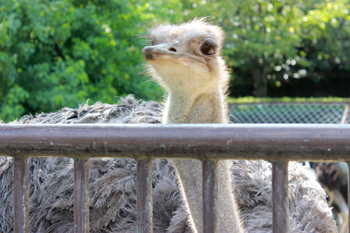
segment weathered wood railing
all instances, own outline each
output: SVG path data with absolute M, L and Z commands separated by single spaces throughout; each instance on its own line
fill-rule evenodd
M 298 124 L 239 124 L 153 125 L 113 125 L 109 124 L 81 125 L 8 125 L 2 124 L 0 128 L 0 156 L 12 156 L 14 160 L 14 204 L 15 232 L 28 232 L 29 226 L 28 183 L 28 166 L 27 162 L 29 157 L 73 157 L 75 163 L 74 167 L 75 187 L 74 193 L 75 201 L 74 225 L 76 233 L 89 232 L 88 163 L 88 159 L 94 157 L 133 158 L 137 160 L 138 195 L 137 205 L 138 209 L 138 232 L 152 232 L 152 193 L 151 160 L 157 158 L 186 158 L 199 159 L 203 161 L 203 180 L 206 184 L 203 189 L 203 197 L 215 197 L 210 200 L 206 200 L 204 219 L 215 220 L 216 211 L 212 203 L 217 195 L 214 190 L 214 186 L 212 180 L 216 174 L 216 163 L 218 159 L 266 160 L 272 162 L 273 170 L 273 232 L 288 232 L 288 161 L 341 161 L 350 162 L 350 125 Z M 211 232 L 215 225 L 214 221 L 206 221 L 205 232 Z

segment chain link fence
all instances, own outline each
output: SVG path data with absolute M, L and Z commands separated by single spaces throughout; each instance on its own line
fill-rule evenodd
M 345 124 L 349 123 L 349 103 L 255 103 L 253 104 L 234 104 L 230 105 L 230 121 L 233 123 L 316 123 L 339 124 Z

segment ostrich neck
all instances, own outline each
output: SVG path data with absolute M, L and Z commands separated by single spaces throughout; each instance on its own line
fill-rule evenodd
M 221 91 L 218 87 L 217 89 L 209 92 L 194 94 L 189 94 L 184 91 L 174 92 L 170 92 L 167 101 L 165 108 L 164 117 L 164 123 L 176 124 L 177 123 L 227 123 L 224 102 Z
M 194 95 L 189 95 L 186 93 L 169 93 L 168 99 L 166 105 L 164 115 L 164 123 L 227 123 L 223 96 L 219 88 L 211 92 Z M 179 159 L 177 160 L 172 160 L 177 172 L 177 177 L 179 181 L 181 193 L 185 203 L 186 208 L 190 218 L 189 223 L 194 231 L 198 233 L 203 233 L 202 184 L 202 163 L 198 160 L 187 160 Z M 231 186 L 230 161 L 223 160 L 218 162 L 218 181 L 216 184 L 218 192 L 218 227 L 217 232 L 224 233 L 231 232 L 235 232 L 239 233 L 243 231 L 239 214 L 235 201 Z

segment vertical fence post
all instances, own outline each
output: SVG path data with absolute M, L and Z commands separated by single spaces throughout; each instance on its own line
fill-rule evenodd
M 89 176 L 89 159 L 74 158 L 74 233 L 89 233 Z
M 203 163 L 203 233 L 212 233 L 217 232 L 218 224 L 218 160 L 204 160 Z
M 273 192 L 272 196 L 273 204 L 273 232 L 276 233 L 281 233 L 279 232 L 288 233 L 289 231 L 289 201 L 288 178 L 288 161 L 272 161 L 272 184 Z
M 137 161 L 137 211 L 138 209 L 137 216 L 137 233 L 153 233 L 153 214 L 152 191 L 152 159 L 141 159 Z
M 23 157 L 19 155 L 14 155 L 13 158 L 14 190 L 14 232 L 19 233 L 24 233 L 29 232 L 29 203 L 28 180 L 28 158 Z
M 340 124 L 345 124 L 345 122 L 346 122 L 349 110 L 349 104 L 346 104 L 342 117 Z

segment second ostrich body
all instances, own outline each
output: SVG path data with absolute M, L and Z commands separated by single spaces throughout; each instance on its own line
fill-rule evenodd
M 144 57 L 150 65 L 150 73 L 168 91 L 168 97 L 164 114 L 163 123 L 173 124 L 184 123 L 228 123 L 224 100 L 228 78 L 225 64 L 218 53 L 221 46 L 223 31 L 219 28 L 199 20 L 179 26 L 169 25 L 160 26 L 150 31 L 151 42 L 156 45 L 145 47 L 143 51 Z M 197 160 L 173 160 L 180 183 L 182 195 L 186 202 L 187 209 L 190 214 L 191 223 L 198 232 L 203 232 L 202 187 L 202 163 Z M 217 232 L 243 232 L 240 219 L 231 188 L 230 161 L 218 161 L 218 181 L 216 185 L 218 192 L 218 212 L 225 213 L 219 216 L 217 227 Z

